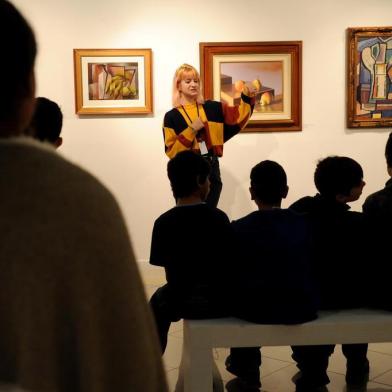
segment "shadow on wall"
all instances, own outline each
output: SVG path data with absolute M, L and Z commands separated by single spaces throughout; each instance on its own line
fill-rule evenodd
M 224 211 L 229 216 L 230 221 L 238 218 L 254 210 L 250 196 L 249 192 L 247 191 L 248 185 L 247 188 L 242 187 L 242 182 L 237 178 L 233 176 L 231 172 L 221 166 L 221 175 L 223 184 L 223 188 L 218 206 L 218 208 Z M 239 206 L 241 209 L 241 211 L 249 211 L 244 213 L 239 213 Z

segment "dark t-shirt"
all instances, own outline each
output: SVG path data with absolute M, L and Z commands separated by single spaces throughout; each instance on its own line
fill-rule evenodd
M 151 264 L 164 267 L 166 272 L 166 276 L 172 299 L 177 305 L 184 318 L 188 310 L 192 313 L 192 318 L 196 317 L 194 312 L 198 312 L 206 318 L 209 313 L 214 314 L 226 307 L 229 303 L 227 296 L 228 287 L 230 287 L 233 255 L 233 235 L 229 220 L 226 214 L 217 208 L 213 208 L 203 203 L 201 204 L 175 207 L 160 216 L 155 222 L 152 237 L 150 260 Z
M 368 298 L 366 277 L 367 271 L 366 263 L 367 253 L 367 230 L 363 215 L 358 212 L 349 211 L 348 204 L 339 203 L 332 199 L 325 198 L 318 194 L 313 197 L 304 197 L 293 204 L 290 208 L 306 214 L 312 226 L 314 242 L 314 253 L 312 257 L 312 266 L 320 292 L 321 308 L 347 308 L 365 306 Z
M 237 262 L 235 274 L 236 278 L 237 297 L 235 315 L 249 321 L 261 323 L 284 323 L 291 324 L 304 322 L 316 318 L 317 312 L 317 297 L 313 289 L 309 266 L 309 259 L 311 236 L 306 220 L 301 215 L 286 209 L 273 209 L 253 212 L 241 219 L 232 222 L 232 224 L 241 254 L 241 259 Z

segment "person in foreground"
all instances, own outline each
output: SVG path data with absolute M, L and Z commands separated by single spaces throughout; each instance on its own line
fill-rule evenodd
M 244 84 L 240 99 L 240 104 L 236 106 L 229 106 L 221 102 L 204 100 L 201 89 L 200 76 L 197 70 L 191 65 L 183 64 L 176 70 L 173 80 L 173 108 L 164 115 L 163 132 L 166 153 L 169 158 L 173 158 L 178 152 L 186 150 L 193 150 L 208 159 L 211 165 L 210 184 L 210 192 L 206 200 L 207 204 L 217 207 L 222 187 L 218 158 L 223 156 L 223 144 L 235 135 L 246 126 L 252 114 L 255 102 L 254 94 L 250 92 L 248 87 Z
M 390 177 L 386 183 L 384 188 L 368 196 L 363 205 L 363 212 L 370 228 L 373 260 L 375 264 L 373 269 L 375 273 L 373 281 L 376 282 L 372 288 L 373 295 L 372 298 L 372 305 L 376 307 L 392 310 L 392 303 L 390 299 L 390 278 L 392 271 L 392 267 L 390 261 L 384 256 L 389 254 L 390 234 L 390 229 L 392 222 L 392 133 L 390 133 L 385 148 L 385 155 L 387 167 L 387 172 Z
M 209 180 L 210 166 L 208 161 L 193 151 L 182 151 L 168 162 L 167 169 L 169 179 L 177 205 L 163 214 L 155 221 L 152 236 L 150 259 L 150 264 L 165 267 L 167 283 L 156 291 L 151 298 L 150 302 L 154 315 L 161 343 L 162 354 L 165 352 L 168 332 L 171 322 L 180 320 L 181 318 L 196 319 L 224 317 L 229 315 L 228 308 L 230 304 L 231 273 L 233 253 L 232 248 L 233 238 L 229 220 L 224 212 L 205 203 L 209 188 Z
M 298 212 L 305 213 L 312 225 L 314 234 L 314 254 L 312 258 L 312 266 L 319 292 L 321 309 L 336 309 L 362 307 L 369 303 L 368 283 L 365 276 L 368 272 L 367 259 L 367 232 L 362 213 L 350 211 L 348 203 L 355 201 L 360 197 L 364 185 L 362 168 L 356 161 L 348 157 L 336 156 L 331 156 L 319 161 L 317 165 L 314 176 L 315 185 L 319 193 L 312 197 L 308 196 L 297 201 L 290 208 Z M 334 352 L 334 345 L 321 345 L 319 346 L 292 346 L 293 356 L 300 371 L 294 379 L 298 391 L 313 391 L 323 387 L 330 382 L 327 372 L 329 357 Z M 346 381 L 349 386 L 362 386 L 367 384 L 369 369 L 369 363 L 367 357 L 367 343 L 361 344 L 342 344 L 342 350 L 347 360 Z
M 41 141 L 51 143 L 57 150 L 62 144 L 63 140 L 60 135 L 61 133 L 63 122 L 63 115 L 59 106 L 54 102 L 44 97 L 37 97 L 34 114 L 30 125 L 33 137 Z
M 10 69 L 17 74 L 17 78 L 4 77 L 3 86 L 7 92 L 0 97 L 0 311 L 0 387 L 11 386 L 31 392 L 56 392 L 167 391 L 156 332 L 144 293 L 126 228 L 119 207 L 110 192 L 87 172 L 60 157 L 54 150 L 31 138 L 22 136 L 30 123 L 35 104 L 34 67 L 36 48 L 34 34 L 24 18 L 10 2 L 0 0 L 0 40 L 8 60 L 0 63 L 1 75 L 7 75 Z
M 288 194 L 287 176 L 282 166 L 273 161 L 265 160 L 253 167 L 250 174 L 250 194 L 259 209 L 232 223 L 238 246 L 241 262 L 237 264 L 234 273 L 236 277 L 235 289 L 234 316 L 256 323 L 275 324 L 295 324 L 310 321 L 317 317 L 317 299 L 313 289 L 309 266 L 309 258 L 311 243 L 311 236 L 307 222 L 304 217 L 291 210 L 281 208 L 281 202 Z M 228 392 L 239 386 L 240 390 L 255 391 L 260 389 L 260 371 L 261 357 L 259 347 L 255 348 L 232 348 L 230 355 L 226 360 L 226 369 L 238 377 L 227 384 Z

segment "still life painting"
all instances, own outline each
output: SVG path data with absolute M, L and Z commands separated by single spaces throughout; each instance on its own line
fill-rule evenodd
M 201 73 L 205 98 L 219 100 L 229 105 L 236 105 L 240 103 L 241 92 L 245 84 L 255 93 L 255 107 L 251 118 L 247 126 L 242 132 L 295 131 L 302 130 L 301 118 L 302 96 L 301 80 L 302 48 L 302 41 L 275 41 L 273 42 L 246 42 L 228 43 L 222 42 L 200 43 Z
M 256 103 L 254 109 L 254 113 L 283 112 L 283 61 L 257 61 L 253 62 L 225 62 L 220 64 L 220 76 L 221 86 L 220 99 L 231 105 L 239 104 L 240 94 L 244 84 L 250 85 L 251 89 L 255 92 Z

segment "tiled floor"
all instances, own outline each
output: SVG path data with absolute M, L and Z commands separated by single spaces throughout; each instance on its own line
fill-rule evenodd
M 262 362 L 261 372 L 262 392 L 291 392 L 295 390 L 294 385 L 291 380 L 297 369 L 291 357 L 291 351 L 289 347 L 263 347 L 262 352 Z M 370 363 L 370 380 L 365 391 L 374 392 L 392 391 L 392 342 L 382 344 L 370 344 L 368 355 Z M 169 334 L 167 349 L 163 359 L 171 392 L 173 391 L 177 380 L 182 347 L 182 322 L 172 324 Z M 328 392 L 350 392 L 346 390 L 345 377 L 345 360 L 338 345 L 331 359 L 328 373 L 331 381 L 328 387 Z M 162 268 L 150 266 L 146 263 L 139 263 L 140 270 L 142 275 L 148 297 L 161 285 L 165 282 L 164 272 Z M 225 385 L 233 376 L 225 370 L 224 362 L 229 349 L 223 348 L 215 350 L 214 357 Z

